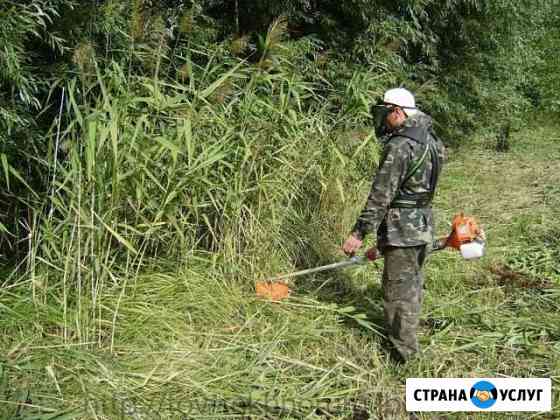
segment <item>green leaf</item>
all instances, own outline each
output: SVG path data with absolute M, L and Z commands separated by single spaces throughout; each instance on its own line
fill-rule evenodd
M 177 156 L 182 153 L 182 151 L 177 145 L 163 137 L 156 137 L 155 140 L 165 148 L 169 150 L 171 153 L 174 162 L 178 161 L 177 160 Z
M 223 75 L 209 86 L 198 94 L 199 98 L 203 99 L 207 99 L 211 95 L 228 79 L 234 75 L 237 71 L 245 62 L 240 62 L 234 67 Z
M 8 192 L 10 189 L 10 175 L 9 177 L 10 167 L 6 154 L 2 153 L 0 156 L 1 161 L 4 172 L 5 179 Z
M 97 218 L 103 225 L 115 238 L 119 242 L 123 245 L 130 251 L 134 254 L 138 254 L 138 252 L 130 242 L 128 241 L 117 232 L 114 230 L 102 220 L 99 216 L 100 215 L 94 214 Z

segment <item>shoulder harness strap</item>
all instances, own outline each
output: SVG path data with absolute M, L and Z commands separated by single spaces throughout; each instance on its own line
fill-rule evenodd
M 406 137 L 420 144 L 425 145 L 425 149 L 421 157 L 412 163 L 401 183 L 403 186 L 425 163 L 429 153 L 432 164 L 432 169 L 430 179 L 430 192 L 428 193 L 411 195 L 402 193 L 397 196 L 390 207 L 424 207 L 430 204 L 434 195 L 439 176 L 441 164 L 434 141 L 429 141 L 429 135 L 433 135 L 436 140 L 435 134 L 431 128 L 428 130 L 422 127 L 410 127 L 394 135 L 399 136 Z

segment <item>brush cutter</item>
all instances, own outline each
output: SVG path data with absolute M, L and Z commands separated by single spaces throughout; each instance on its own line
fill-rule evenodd
M 475 219 L 460 213 L 453 218 L 451 232 L 448 236 L 435 240 L 432 245 L 432 251 L 438 251 L 450 247 L 460 251 L 464 259 L 468 260 L 482 257 L 484 255 L 485 239 L 484 231 L 479 227 Z M 264 281 L 257 282 L 256 287 L 257 296 L 266 297 L 273 300 L 279 300 L 288 296 L 290 292 L 289 287 L 283 280 L 308 274 L 363 264 L 376 260 L 382 257 L 382 252 L 375 247 L 370 249 L 363 255 L 357 256 L 353 256 L 347 260 L 326 265 L 281 275 Z

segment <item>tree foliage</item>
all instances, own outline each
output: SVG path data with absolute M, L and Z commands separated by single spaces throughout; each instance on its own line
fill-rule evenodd
M 200 143 L 233 130 L 254 131 L 259 117 L 273 121 L 279 114 L 293 123 L 290 127 L 281 125 L 277 134 L 263 122 L 267 140 L 277 148 L 274 137 L 299 138 L 292 131 L 311 124 L 329 139 L 349 130 L 360 130 L 370 124 L 369 108 L 388 86 L 403 85 L 415 91 L 422 107 L 434 115 L 445 141 L 459 143 L 479 128 L 494 132 L 524 124 L 531 110 L 560 111 L 557 94 L 560 84 L 556 51 L 560 41 L 560 17 L 555 1 L 475 0 L 284 0 L 280 1 L 218 0 L 153 0 L 77 2 L 69 0 L 0 1 L 0 153 L 4 184 L 0 190 L 3 249 L 12 254 L 46 214 L 63 225 L 71 220 L 53 210 L 77 193 L 68 186 L 81 186 L 85 176 L 74 165 L 86 157 L 91 114 L 108 126 L 106 118 L 122 105 L 123 113 L 117 112 L 117 130 L 126 143 L 133 137 L 134 124 L 153 134 L 171 154 L 169 163 L 176 162 L 184 145 L 172 146 L 169 139 L 178 135 L 167 118 L 170 109 L 185 107 L 185 116 L 196 111 L 213 116 L 206 120 L 210 131 L 201 130 Z M 221 223 L 218 216 L 228 200 L 212 199 L 208 203 L 217 212 L 185 221 L 206 226 L 191 230 L 191 245 L 205 243 Z M 127 225 L 131 202 L 100 186 L 98 190 L 79 189 L 79 196 L 100 194 L 98 205 L 109 196 L 116 207 L 108 211 Z M 163 181 L 156 176 L 150 178 L 154 185 L 123 190 L 126 197 L 145 187 L 159 200 Z M 127 175 L 110 163 L 110 154 L 102 157 L 105 170 L 117 171 L 103 181 L 114 184 Z M 155 206 L 142 220 L 162 220 Z M 134 114 L 146 115 L 150 127 L 142 125 Z M 76 180 L 60 179 L 61 174 L 81 174 Z M 251 122 L 251 126 L 238 126 L 227 118 Z M 317 122 L 309 123 L 309 113 L 317 113 Z M 103 219 L 115 233 L 118 226 Z M 136 151 L 138 160 L 149 149 Z M 148 174 L 163 168 L 147 167 Z M 231 161 L 223 168 L 237 167 Z M 179 223 L 176 232 L 186 231 Z M 178 223 L 172 218 L 165 223 Z

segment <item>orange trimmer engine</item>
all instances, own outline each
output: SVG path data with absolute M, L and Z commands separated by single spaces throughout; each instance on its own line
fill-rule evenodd
M 447 240 L 446 245 L 454 248 L 458 250 L 460 249 L 461 245 L 469 243 L 480 237 L 481 237 L 482 231 L 473 217 L 465 216 L 462 212 L 453 218 L 452 225 L 452 231 Z

